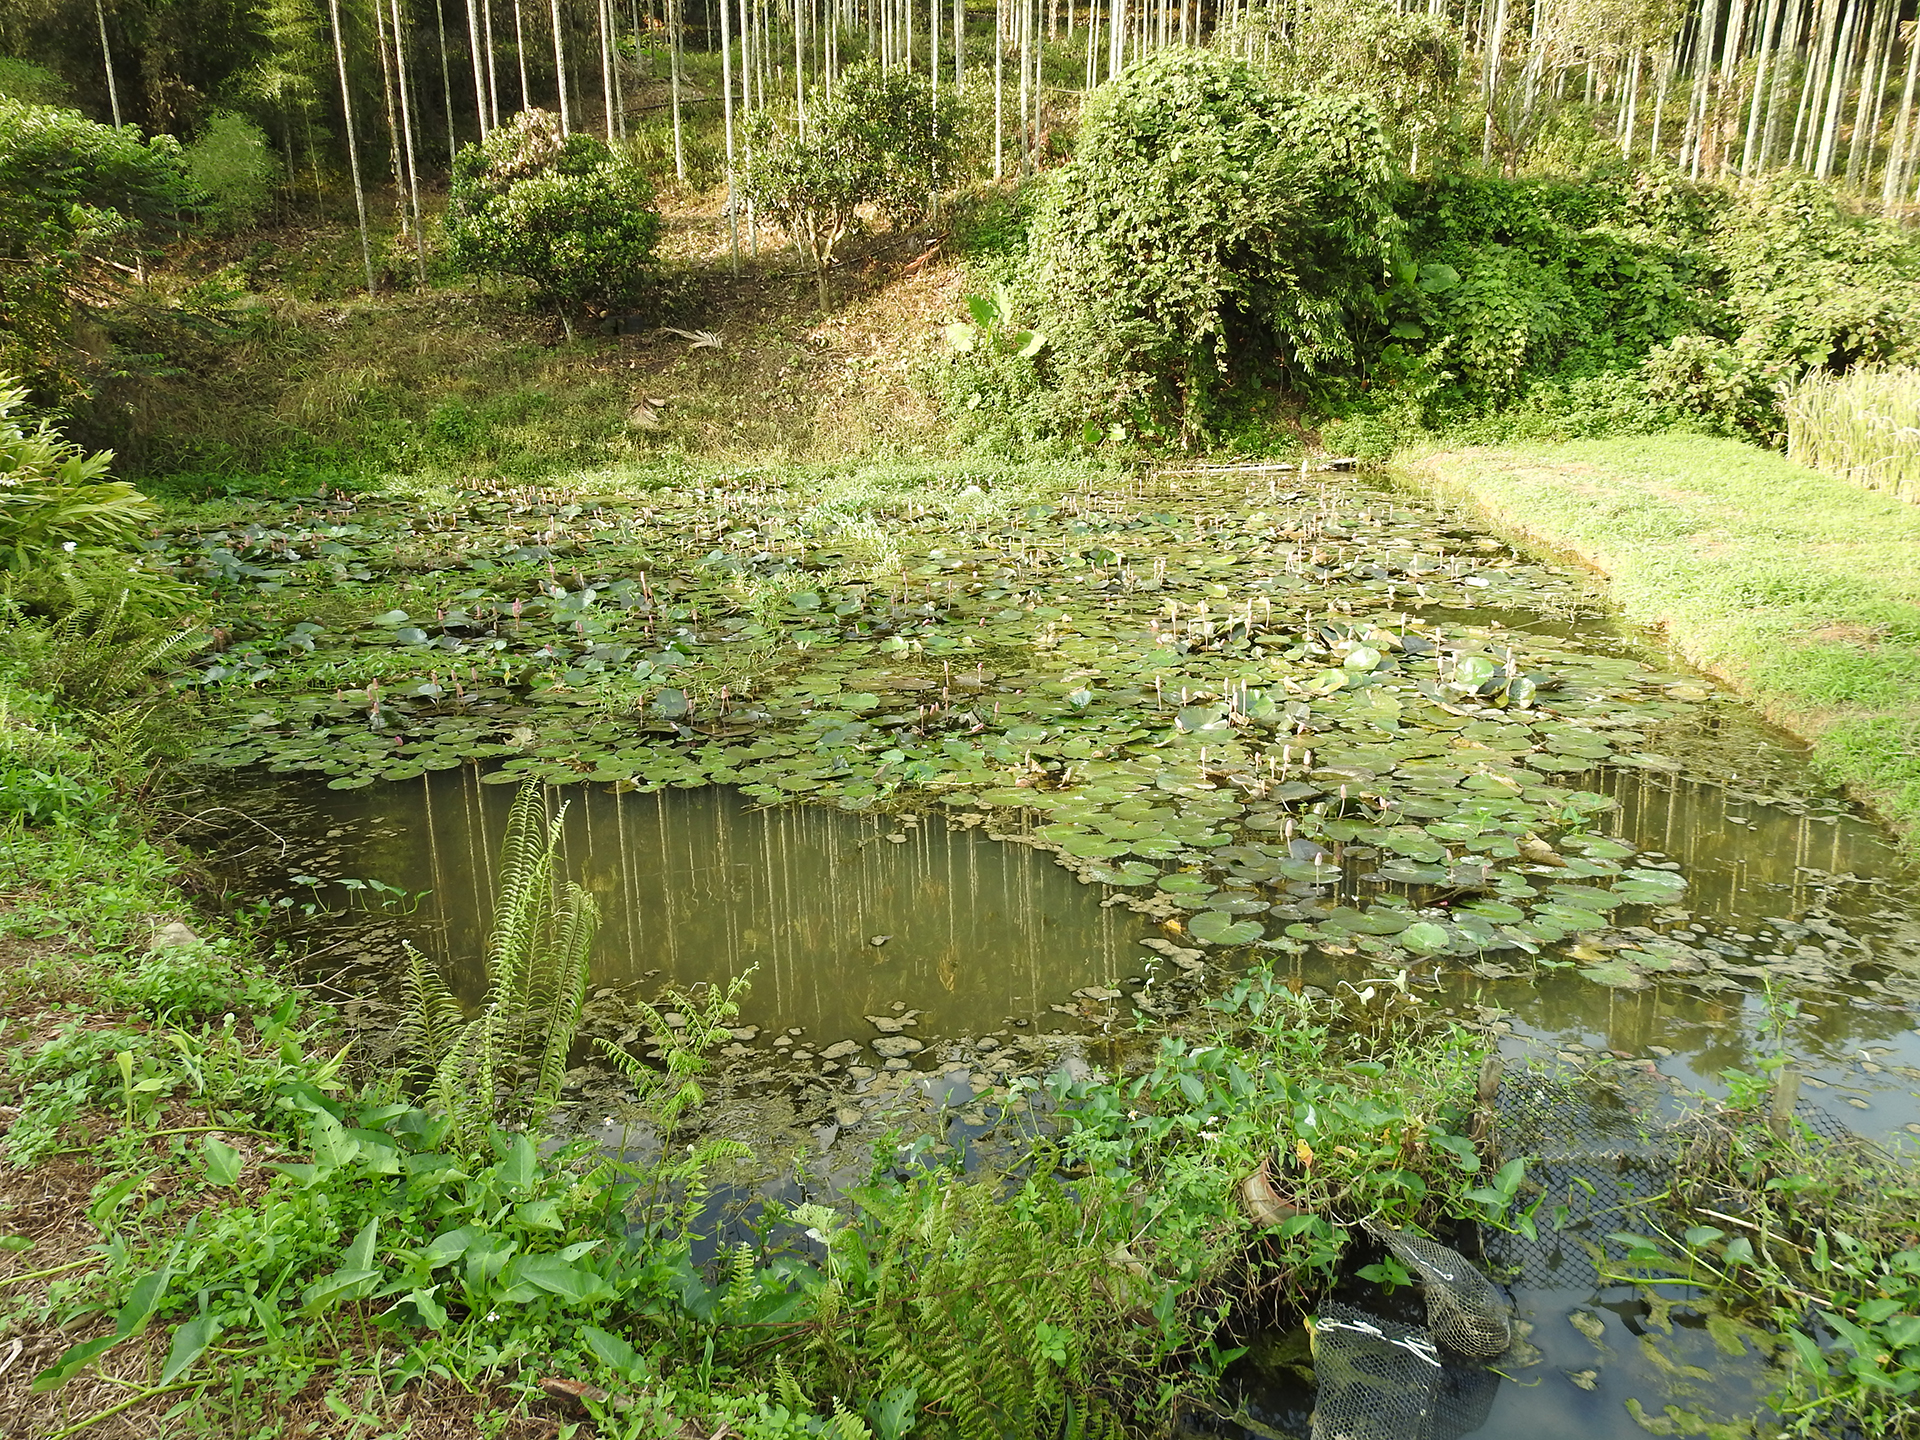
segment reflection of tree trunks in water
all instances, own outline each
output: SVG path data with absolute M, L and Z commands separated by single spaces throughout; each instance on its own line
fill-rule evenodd
M 807 1043 L 874 1038 L 864 1015 L 927 1010 L 921 1036 L 997 1029 L 1010 1017 L 1039 1015 L 1080 987 L 1110 984 L 1138 967 L 1130 947 L 1143 926 L 1130 912 L 1102 909 L 1099 889 L 1082 885 L 1044 855 L 965 831 L 803 805 L 760 810 L 721 789 L 618 795 L 587 789 L 562 793 L 572 803 L 562 843 L 561 871 L 600 898 L 604 917 L 595 964 L 595 986 L 641 982 L 641 993 L 728 979 L 758 966 L 747 1004 L 751 1024 L 806 1027 Z M 423 783 L 415 813 L 345 863 L 351 872 L 432 892 L 419 918 L 438 921 L 443 933 L 422 942 L 451 962 L 454 987 L 470 1003 L 484 990 L 480 967 L 501 821 L 512 787 L 484 785 L 474 769 Z

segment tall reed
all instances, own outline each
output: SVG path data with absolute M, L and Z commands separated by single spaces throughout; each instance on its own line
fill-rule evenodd
M 1782 408 L 1787 421 L 1789 459 L 1869 489 L 1890 491 L 1897 499 L 1920 504 L 1920 369 L 1900 368 L 1883 370 L 1859 369 L 1837 376 L 1817 371 L 1783 391 Z

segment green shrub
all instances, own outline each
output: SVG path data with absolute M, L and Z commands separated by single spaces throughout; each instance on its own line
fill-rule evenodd
M 1743 351 L 1795 375 L 1815 366 L 1841 370 L 1857 365 L 1901 364 L 1920 358 L 1920 249 L 1894 222 L 1846 214 L 1832 191 L 1811 181 L 1784 181 L 1760 188 L 1729 209 L 1714 248 L 1726 272 L 1726 302 Z
M 0 569 L 21 572 L 63 556 L 125 548 L 158 516 L 153 504 L 129 483 L 106 479 L 112 452 L 87 453 L 65 440 L 49 422 L 30 424 L 21 416 L 27 393 L 0 375 Z
M 1771 442 L 1777 429 L 1776 386 L 1780 366 L 1767 363 L 1747 349 L 1706 335 L 1685 335 L 1650 351 L 1641 367 L 1648 395 L 1654 402 L 1698 419 L 1710 432 Z
M 589 134 L 562 135 L 556 116 L 533 109 L 494 131 L 481 145 L 464 148 L 456 159 L 446 223 L 450 257 L 462 270 L 509 274 L 531 281 L 537 299 L 556 308 L 570 334 L 574 317 L 584 306 L 613 309 L 641 303 L 653 276 L 659 222 L 650 185 L 640 168 Z
M 91 375 L 83 351 L 72 343 L 76 312 L 97 308 L 120 293 L 127 264 L 137 259 L 150 233 L 168 226 L 192 198 L 175 141 L 164 136 L 145 141 L 136 129 L 95 124 L 73 111 L 0 99 L 0 374 L 18 375 L 45 401 L 58 406 L 86 393 Z
M 249 119 L 227 112 L 216 112 L 184 153 L 188 176 L 200 197 L 200 212 L 209 228 L 231 234 L 253 228 L 266 215 L 280 176 L 280 166 L 263 131 Z
M 1368 105 L 1346 97 L 1287 95 L 1246 64 L 1207 51 L 1175 50 L 1150 57 L 1092 96 L 1072 161 L 1056 173 L 1033 228 L 1039 327 L 1051 338 L 1050 371 L 1069 409 L 1104 423 L 1125 420 L 1148 432 L 1165 426 L 1193 436 L 1213 430 L 1229 386 L 1271 378 L 1289 383 L 1352 364 L 1358 323 L 1375 314 L 1401 227 L 1389 204 L 1390 161 L 1379 121 Z
M 1453 415 L 1509 404 L 1535 384 L 1634 369 L 1650 349 L 1683 334 L 1713 329 L 1722 319 L 1712 291 L 1717 267 L 1707 250 L 1711 208 L 1701 189 L 1664 177 L 1593 177 L 1582 183 L 1475 176 L 1448 176 L 1417 188 L 1405 202 L 1413 264 L 1391 298 L 1388 328 L 1372 358 L 1388 385 L 1415 379 L 1432 390 L 1429 404 L 1439 413 Z
M 35 105 L 55 105 L 65 103 L 69 97 L 70 87 L 56 74 L 34 63 L 16 58 L 0 56 L 0 97 Z
M 876 203 L 897 228 L 923 219 L 940 188 L 949 182 L 955 155 L 956 116 L 950 97 L 935 95 L 927 80 L 901 68 L 884 72 L 872 62 L 852 67 L 836 80 L 831 97 L 810 107 L 804 130 L 780 128 L 764 111 L 751 124 L 752 161 L 746 172 L 746 194 L 813 262 L 822 309 L 828 302 L 827 274 L 839 243 L 858 226 L 857 207 Z

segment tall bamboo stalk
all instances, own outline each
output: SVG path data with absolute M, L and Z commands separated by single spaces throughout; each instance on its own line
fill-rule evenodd
M 683 135 L 682 90 L 683 0 L 669 0 L 668 17 L 670 64 L 670 101 L 676 178 L 684 183 L 687 178 Z
M 482 0 L 482 26 L 485 36 L 487 91 L 487 102 L 490 125 L 497 128 L 499 124 L 499 93 L 494 23 L 491 8 L 492 0 Z
M 1775 57 L 1775 26 L 1779 16 L 1780 0 L 1767 0 L 1757 41 L 1756 67 L 1740 167 L 1742 176 L 1751 176 L 1754 171 L 1768 89 L 1769 67 Z
M 351 93 L 338 0 L 329 0 L 331 21 L 338 71 L 350 170 L 355 199 L 359 234 L 368 295 L 372 297 L 376 291 L 374 271 L 371 256 L 367 208 L 359 163 Z
M 519 108 L 523 111 L 531 108 L 530 91 L 528 77 L 522 6 L 522 0 L 513 0 L 514 32 L 519 85 Z
M 1882 205 L 1892 207 L 1904 192 L 1904 176 L 1909 163 L 1911 140 L 1910 128 L 1917 75 L 1920 75 L 1920 35 L 1911 24 L 1906 39 L 1908 50 L 1908 61 L 1900 106 L 1895 119 L 1890 154 L 1883 176 L 1882 191 Z M 1900 28 L 1896 20 L 1896 32 Z
M 113 125 L 116 129 L 124 125 L 119 98 L 115 68 L 106 25 L 102 0 L 95 0 L 96 16 L 108 88 Z
M 490 129 L 485 74 L 486 59 L 484 55 L 480 32 L 479 0 L 465 0 L 469 32 L 470 54 L 473 70 L 477 125 L 480 138 L 484 140 Z
M 553 45 L 556 67 L 556 80 L 561 130 L 563 136 L 571 133 L 572 122 L 569 98 L 560 0 L 550 0 Z
M 1814 170 L 1816 178 L 1823 180 L 1829 178 L 1838 135 L 1838 123 L 1847 79 L 1852 67 L 1852 50 L 1860 4 L 1858 0 L 1846 8 L 1844 20 L 1832 63 L 1825 111 Z
M 441 78 L 443 83 L 443 100 L 444 114 L 447 130 L 449 162 L 457 149 L 451 93 L 451 84 L 444 15 L 444 0 L 435 0 L 435 15 Z
M 1008 0 L 996 0 L 995 20 L 993 40 L 994 120 L 994 178 L 998 181 L 1004 174 L 1004 84 L 1003 61 L 1005 42 L 1005 22 Z
M 601 61 L 601 73 L 603 92 L 603 132 L 609 146 L 615 141 L 615 94 L 607 0 L 596 0 L 596 18 Z
M 413 129 L 409 77 L 400 0 L 391 0 L 391 16 L 393 25 L 395 70 L 400 103 L 400 112 L 408 195 L 415 244 L 418 281 L 424 287 L 426 280 L 426 262 Z

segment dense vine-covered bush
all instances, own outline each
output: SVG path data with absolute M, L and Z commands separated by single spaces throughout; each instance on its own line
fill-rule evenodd
M 1439 407 L 1452 410 L 1504 404 L 1536 382 L 1636 368 L 1649 349 L 1715 324 L 1718 312 L 1712 293 L 1715 263 L 1706 249 L 1705 216 L 1675 197 L 1629 179 L 1602 178 L 1584 183 L 1453 175 L 1418 189 L 1407 206 L 1413 281 L 1395 293 L 1390 329 L 1371 358 L 1386 385 L 1412 380 L 1435 390 Z
M 95 124 L 75 111 L 0 99 L 0 370 L 26 379 L 37 400 L 57 407 L 85 394 L 90 381 L 88 356 L 72 343 L 75 316 L 118 297 L 127 271 L 153 233 L 171 224 L 192 198 L 175 141 L 166 136 L 144 139 L 136 129 Z
M 1357 322 L 1378 312 L 1400 226 L 1389 203 L 1391 164 L 1379 121 L 1368 105 L 1348 97 L 1286 94 L 1255 69 L 1213 52 L 1180 50 L 1155 55 L 1093 95 L 1071 162 L 1056 173 L 1034 227 L 1034 282 L 1040 327 L 1049 338 L 1048 369 L 1066 409 L 1089 418 L 1200 433 L 1212 428 L 1221 391 L 1239 381 L 1314 375 L 1354 361 Z
M 659 221 L 645 173 L 595 137 L 577 132 L 563 136 L 557 117 L 540 110 L 525 111 L 456 158 L 446 221 L 450 255 L 464 269 L 515 275 L 532 282 L 537 300 L 555 306 L 570 329 L 573 315 L 588 304 L 610 308 L 638 304 L 653 273 Z
M 1778 436 L 1777 386 L 1813 368 L 1903 361 L 1920 351 L 1920 250 L 1892 224 L 1848 215 L 1824 187 L 1796 181 L 1744 191 L 1690 183 L 1670 172 L 1619 172 L 1575 180 L 1453 175 L 1416 189 L 1407 210 L 1413 282 L 1394 293 L 1389 331 L 1369 353 L 1373 381 L 1383 394 L 1417 395 L 1428 417 L 1439 420 L 1509 407 L 1534 390 L 1607 374 L 1636 377 L 1650 406 L 1682 423 L 1763 440 Z
M 1920 355 L 1920 247 L 1894 222 L 1845 213 L 1829 188 L 1804 180 L 1777 182 L 1749 193 L 1728 209 L 1713 248 L 1725 270 L 1729 336 L 1762 360 L 1798 372 L 1815 366 L 1839 370 L 1858 364 L 1903 363 Z

